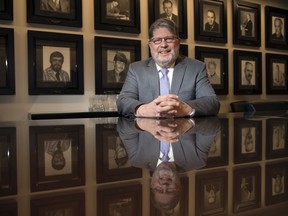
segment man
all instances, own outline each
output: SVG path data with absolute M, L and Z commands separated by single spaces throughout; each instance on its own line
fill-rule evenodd
M 208 193 L 207 198 L 209 199 L 207 200 L 209 204 L 214 204 L 216 201 L 216 195 L 220 190 L 220 185 L 216 183 L 217 184 L 209 184 L 205 185 L 206 192 Z
M 216 16 L 214 10 L 208 10 L 207 13 L 207 22 L 205 24 L 205 31 L 212 32 L 219 32 L 219 25 L 216 21 Z
M 178 16 L 172 13 L 173 11 L 173 4 L 171 0 L 165 0 L 162 2 L 164 13 L 162 13 L 160 14 L 160 18 L 166 18 L 174 21 L 177 26 L 178 22 Z
M 118 8 L 119 4 L 119 1 L 117 0 L 113 0 L 109 2 L 106 4 L 106 15 L 111 18 L 118 19 L 120 19 L 126 17 L 126 15 L 122 14 L 120 14 L 120 9 Z
M 50 54 L 50 66 L 43 71 L 43 81 L 47 81 L 64 82 L 69 82 L 70 80 L 69 75 L 66 71 L 62 70 L 62 66 L 64 61 L 64 57 L 63 54 L 57 51 L 54 52 Z
M 280 71 L 280 66 L 277 64 L 275 68 L 275 71 L 273 73 L 273 86 L 285 86 L 285 77 L 284 72 Z
M 153 23 L 149 30 L 149 45 L 152 57 L 146 60 L 130 64 L 127 76 L 117 101 L 118 112 L 123 115 L 135 115 L 139 117 L 163 117 L 167 118 L 202 115 L 214 115 L 218 113 L 220 106 L 219 101 L 208 79 L 205 64 L 199 61 L 190 59 L 186 57 L 179 56 L 180 41 L 176 24 L 172 21 L 165 18 L 161 18 Z M 160 70 L 168 69 L 169 93 L 160 95 L 160 83 L 159 79 L 164 76 Z
M 124 82 L 127 75 L 126 66 L 128 61 L 124 53 L 118 52 L 115 55 L 113 60 L 114 64 L 114 69 L 112 70 L 107 71 L 107 82 L 110 83 L 122 83 Z
M 70 0 L 41 0 L 41 10 L 44 10 L 53 12 L 57 12 L 70 13 Z
M 253 65 L 252 63 L 247 61 L 248 62 L 245 62 L 244 72 L 244 76 L 242 78 L 242 85 L 253 85 L 256 84 L 252 82 L 253 72 L 254 74 L 253 69 Z
M 247 153 L 251 152 L 255 152 L 254 145 L 254 141 L 253 136 L 251 130 L 251 128 L 244 128 L 247 130 L 245 134 L 243 145 L 244 145 L 243 148 L 244 152 Z
M 282 31 L 283 23 L 281 19 L 277 17 L 277 18 L 274 19 L 274 27 L 275 31 L 272 35 L 272 40 L 284 40 L 284 35 L 283 37 Z
M 252 31 L 253 25 L 251 19 L 251 15 L 248 13 L 247 13 L 245 22 L 241 25 L 242 34 L 243 36 L 247 36 L 251 37 L 252 35 Z
M 241 201 L 244 202 L 248 201 L 252 199 L 253 199 L 253 178 L 252 176 L 245 177 L 244 176 L 241 180 Z
M 216 69 L 217 66 L 215 61 L 212 60 L 208 62 L 207 66 L 208 68 L 207 67 L 208 73 L 208 77 L 211 84 L 221 84 L 220 78 L 218 74 L 217 76 Z

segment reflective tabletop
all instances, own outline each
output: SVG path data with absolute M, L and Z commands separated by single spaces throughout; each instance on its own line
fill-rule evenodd
M 288 215 L 288 113 L 259 113 L 251 115 L 240 113 L 229 113 L 211 117 L 168 119 L 122 118 L 123 117 L 62 119 L 15 121 L 0 121 L 0 216 L 93 216 L 140 216 L 175 215 L 179 216 L 210 215 L 278 215 Z

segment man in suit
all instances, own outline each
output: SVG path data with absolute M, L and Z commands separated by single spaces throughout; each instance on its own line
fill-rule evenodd
M 117 101 L 118 112 L 122 115 L 135 115 L 139 117 L 163 117 L 168 118 L 177 117 L 207 115 L 214 115 L 218 113 L 220 107 L 220 103 L 208 79 L 206 68 L 204 63 L 187 57 L 179 56 L 180 41 L 176 24 L 171 20 L 164 18 L 160 18 L 153 23 L 149 30 L 149 45 L 152 57 L 146 60 L 137 62 L 130 64 L 127 76 Z M 160 83 L 159 79 L 163 76 L 161 70 L 168 70 L 169 90 L 169 94 L 160 95 Z
M 214 10 L 208 10 L 207 13 L 207 22 L 205 24 L 205 31 L 212 32 L 219 32 L 219 25 L 216 21 L 216 16 Z
M 274 19 L 274 25 L 275 31 L 272 35 L 272 40 L 278 40 L 283 41 L 284 39 L 284 37 L 282 33 L 283 24 L 282 20 L 278 17 Z
M 110 83 L 123 83 L 125 80 L 127 73 L 126 68 L 128 60 L 127 59 L 124 53 L 118 52 L 115 55 L 113 60 L 114 64 L 114 69 L 112 70 L 107 71 L 107 82 Z
M 177 26 L 178 22 L 178 16 L 174 14 L 173 13 L 173 4 L 171 0 L 165 0 L 162 2 L 164 13 L 162 13 L 160 14 L 160 18 L 166 18 L 174 21 Z
M 41 0 L 41 10 L 43 10 L 53 12 L 57 12 L 70 13 L 70 0 Z

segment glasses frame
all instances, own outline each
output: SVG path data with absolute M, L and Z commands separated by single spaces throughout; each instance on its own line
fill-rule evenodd
M 149 41 L 149 42 L 155 44 L 155 45 L 159 45 L 163 42 L 163 38 L 165 42 L 168 43 L 175 43 L 178 39 L 179 41 L 179 37 L 175 36 L 169 36 L 167 37 L 161 37 L 151 38 Z M 161 42 L 159 42 L 159 43 L 154 40 L 158 40 L 158 39 L 160 40 L 161 38 Z M 174 40 L 170 42 L 166 41 L 169 40 L 169 39 Z

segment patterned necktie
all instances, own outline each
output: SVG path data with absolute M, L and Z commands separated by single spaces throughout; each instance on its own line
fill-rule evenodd
M 169 79 L 167 75 L 169 71 L 168 69 L 164 68 L 163 68 L 160 70 L 163 76 L 160 79 L 160 95 L 162 95 L 169 94 L 170 90 L 170 86 Z
M 170 148 L 170 144 L 166 142 L 160 141 L 160 151 L 161 151 L 163 155 L 161 159 L 162 162 L 166 162 L 170 160 L 168 159 L 170 159 L 168 155 L 169 153 Z

